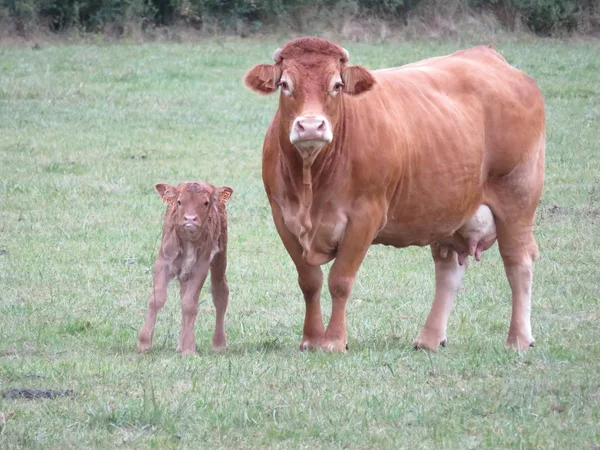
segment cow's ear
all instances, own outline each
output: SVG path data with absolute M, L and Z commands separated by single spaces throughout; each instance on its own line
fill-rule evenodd
M 177 194 L 176 188 L 168 184 L 161 183 L 155 185 L 155 188 L 164 203 L 168 204 L 172 204 Z
M 278 90 L 278 86 L 277 85 L 281 76 L 281 68 L 277 65 L 261 64 L 253 67 L 247 72 L 244 78 L 244 83 L 251 89 L 261 94 L 270 94 Z
M 226 186 L 225 186 L 218 188 L 216 191 L 216 196 L 219 201 L 221 204 L 225 205 L 231 196 L 233 192 L 233 188 Z
M 344 84 L 343 92 L 352 95 L 356 95 L 370 90 L 375 83 L 375 79 L 369 70 L 361 66 L 348 66 L 342 70 L 341 77 Z

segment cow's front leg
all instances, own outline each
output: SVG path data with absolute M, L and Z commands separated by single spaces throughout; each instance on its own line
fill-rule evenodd
M 306 307 L 302 341 L 301 340 L 300 350 L 313 349 L 318 348 L 322 341 L 324 334 L 324 328 L 321 309 L 320 298 L 320 294 L 323 282 L 323 276 L 322 269 L 318 266 L 309 266 L 305 264 L 300 264 L 297 266 L 298 274 L 298 281 L 304 297 Z
M 437 351 L 440 343 L 445 344 L 446 340 L 446 329 L 448 318 L 456 296 L 461 285 L 464 274 L 466 270 L 468 259 L 463 266 L 459 264 L 457 253 L 454 251 L 443 252 L 443 250 L 438 244 L 431 244 L 432 255 L 435 263 L 435 295 L 433 304 L 424 326 L 417 338 L 412 342 L 416 348 Z
M 328 284 L 332 300 L 332 314 L 321 345 L 322 350 L 333 351 L 347 351 L 346 312 L 347 301 L 351 293 L 354 280 L 362 262 L 376 234 L 379 223 L 374 223 L 377 215 L 370 211 L 359 215 L 357 220 L 350 220 L 343 238 L 338 247 L 337 255 L 329 274 Z
M 195 323 L 198 311 L 198 300 L 201 289 L 207 276 L 209 267 L 207 262 L 197 262 L 188 279 L 180 280 L 180 288 L 182 315 L 182 327 L 178 343 L 177 350 L 183 354 L 189 354 L 194 353 L 196 349 L 195 342 Z
M 297 239 L 289 230 L 286 226 L 279 208 L 276 204 L 272 204 L 273 217 L 278 232 L 286 249 L 294 263 L 298 273 L 298 282 L 303 294 L 306 308 L 302 339 L 299 350 L 315 349 L 320 347 L 324 334 L 324 328 L 322 316 L 320 298 L 323 281 L 323 276 L 322 269 L 318 266 L 309 266 L 302 257 L 303 250 Z

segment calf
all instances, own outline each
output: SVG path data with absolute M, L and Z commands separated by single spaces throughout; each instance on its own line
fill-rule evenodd
M 167 207 L 164 221 L 161 246 L 154 268 L 153 290 L 150 296 L 147 316 L 139 334 L 136 352 L 145 352 L 151 348 L 157 312 L 166 304 L 168 284 L 176 275 L 180 283 L 180 291 L 182 310 L 182 328 L 178 344 L 177 351 L 183 353 L 195 353 L 194 326 L 198 310 L 198 298 L 209 270 L 211 274 L 211 290 L 216 312 L 216 325 L 212 340 L 212 346 L 216 349 L 226 347 L 226 336 L 224 328 L 224 318 L 228 302 L 229 292 L 226 276 L 227 219 L 225 205 L 234 190 L 227 186 L 216 188 L 208 182 L 184 182 L 175 187 L 167 184 L 157 184 L 155 188 Z

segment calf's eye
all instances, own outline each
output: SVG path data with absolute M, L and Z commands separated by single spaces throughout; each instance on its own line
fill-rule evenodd
M 181 205 L 181 200 L 177 200 L 178 205 Z
M 204 204 L 204 206 L 208 206 L 209 205 L 209 201 L 205 201 Z

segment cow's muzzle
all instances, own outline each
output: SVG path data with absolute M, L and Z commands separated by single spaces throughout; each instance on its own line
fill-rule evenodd
M 332 141 L 333 137 L 331 126 L 326 117 L 319 115 L 303 115 L 297 117 L 293 122 L 290 134 L 290 141 L 293 145 L 300 146 L 321 146 Z

